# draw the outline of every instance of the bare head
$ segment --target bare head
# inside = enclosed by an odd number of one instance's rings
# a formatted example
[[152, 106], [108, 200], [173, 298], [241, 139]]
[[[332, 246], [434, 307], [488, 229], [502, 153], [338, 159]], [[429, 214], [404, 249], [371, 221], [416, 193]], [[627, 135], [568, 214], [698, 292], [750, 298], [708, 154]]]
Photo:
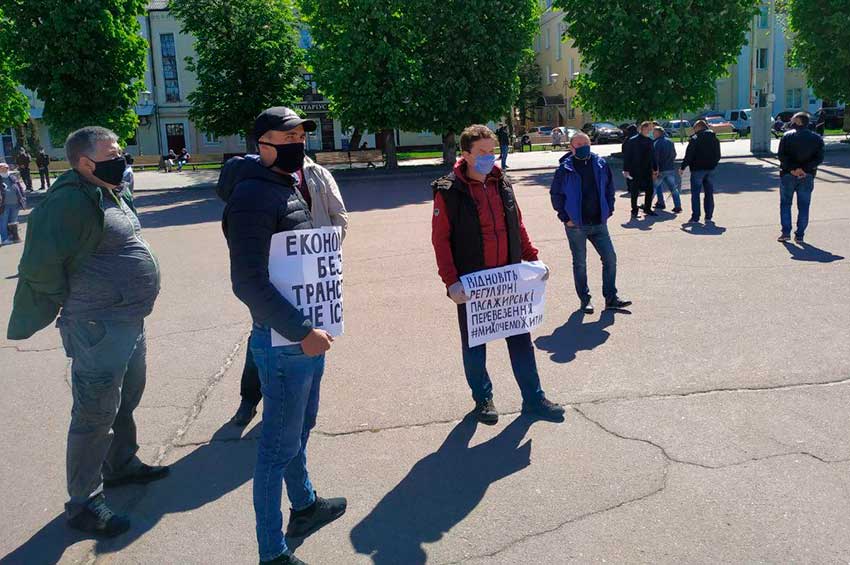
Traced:
[[702, 120], [698, 120], [694, 123], [693, 128], [695, 132], [700, 132], [705, 130], [708, 129], [708, 125], [706, 121], [701, 119]]
[[570, 145], [573, 150], [586, 145], [591, 145], [591, 140], [589, 136], [583, 132], [579, 132], [572, 137], [570, 141]]
[[654, 128], [653, 126], [653, 135], [654, 139], [658, 139], [663, 137], [667, 134], [666, 133], [663, 127], [659, 126], [655, 126]]
[[94, 175], [99, 163], [105, 163], [119, 158], [123, 158], [117, 135], [109, 129], [97, 126], [88, 126], [80, 129], [70, 134], [65, 143], [65, 150], [66, 156], [72, 168], [78, 172], [82, 177], [91, 183], [103, 187], [112, 188], [118, 184], [111, 184]]
[[8, 176], [10, 170], [8, 164], [4, 162], [0, 161], [0, 176]]
[[792, 124], [798, 127], [807, 127], [811, 121], [811, 117], [808, 113], [804, 112], [799, 112], [794, 114], [792, 118]]

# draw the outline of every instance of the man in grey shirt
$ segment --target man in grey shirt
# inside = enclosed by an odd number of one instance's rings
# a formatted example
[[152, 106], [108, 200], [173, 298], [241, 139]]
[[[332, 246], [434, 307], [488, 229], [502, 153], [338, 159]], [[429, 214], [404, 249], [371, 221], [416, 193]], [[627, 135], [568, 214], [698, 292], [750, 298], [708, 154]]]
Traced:
[[130, 193], [122, 181], [126, 166], [116, 134], [102, 127], [87, 127], [70, 134], [64, 148], [73, 169], [60, 176], [29, 220], [30, 237], [19, 267], [20, 279], [9, 331], [11, 339], [24, 339], [48, 323], [61, 307], [57, 324], [67, 356], [71, 358], [73, 403], [67, 445], [67, 486], [69, 498], [65, 509], [71, 528], [108, 537], [119, 535], [131, 527], [128, 518], [115, 514], [106, 503], [102, 487], [154, 481], [168, 475], [168, 467], [144, 465], [136, 455], [139, 449], [133, 412], [139, 404], [146, 382], [146, 343], [143, 319], [151, 313], [160, 288], [159, 265], [143, 236]]

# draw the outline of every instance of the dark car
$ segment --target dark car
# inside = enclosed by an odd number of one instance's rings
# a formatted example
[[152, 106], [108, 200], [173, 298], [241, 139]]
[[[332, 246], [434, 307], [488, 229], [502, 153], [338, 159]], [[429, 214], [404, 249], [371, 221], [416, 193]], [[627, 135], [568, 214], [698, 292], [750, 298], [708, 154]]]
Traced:
[[776, 115], [775, 119], [779, 119], [784, 122], [787, 123], [791, 121], [791, 118], [799, 111], [789, 110], [781, 112]]
[[813, 117], [816, 123], [818, 123], [823, 119], [826, 129], [841, 129], [843, 125], [845, 113], [845, 109], [836, 107], [829, 107], [825, 108], [821, 108]]
[[596, 144], [613, 143], [621, 143], [625, 138], [623, 131], [614, 124], [607, 122], [595, 122], [585, 124], [581, 130], [591, 138], [592, 143]]

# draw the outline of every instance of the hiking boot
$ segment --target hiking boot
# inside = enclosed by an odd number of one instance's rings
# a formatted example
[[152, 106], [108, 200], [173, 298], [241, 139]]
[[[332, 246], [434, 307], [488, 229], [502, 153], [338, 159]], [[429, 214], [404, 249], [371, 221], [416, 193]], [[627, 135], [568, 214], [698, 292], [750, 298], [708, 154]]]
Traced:
[[585, 314], [593, 314], [594, 312], [594, 306], [590, 299], [581, 302], [581, 311]]
[[544, 420], [556, 422], [563, 422], [565, 411], [564, 407], [543, 397], [539, 402], [532, 404], [523, 403], [522, 410], [522, 414]]
[[481, 402], [477, 402], [473, 412], [478, 422], [488, 425], [494, 425], [498, 422], [499, 416], [493, 401], [491, 397]]
[[232, 424], [239, 427], [246, 427], [257, 414], [257, 406], [250, 402], [243, 400], [240, 405], [237, 411], [231, 420]]
[[786, 234], [781, 234], [777, 239], [777, 241], [782, 243], [790, 241], [791, 239], [790, 235]]
[[286, 532], [286, 537], [297, 538], [303, 538], [311, 534], [342, 516], [345, 512], [347, 507], [347, 500], [343, 498], [324, 499], [317, 496], [315, 502], [308, 508], [298, 511], [291, 511], [290, 518]]
[[164, 478], [169, 474], [170, 470], [168, 466], [152, 466], [145, 464], [141, 464], [140, 466], [125, 475], [114, 478], [104, 479], [103, 483], [105, 487], [116, 487], [131, 484], [146, 484]]
[[631, 305], [633, 301], [623, 300], [618, 297], [614, 297], [616, 298], [606, 301], [606, 309], [623, 309]]
[[290, 553], [285, 553], [271, 560], [264, 561], [260, 561], [260, 565], [307, 565], [307, 564]]
[[124, 516], [116, 515], [106, 504], [105, 496], [101, 493], [89, 501], [81, 512], [68, 520], [69, 527], [87, 533], [109, 538], [119, 536], [130, 529], [130, 520]]

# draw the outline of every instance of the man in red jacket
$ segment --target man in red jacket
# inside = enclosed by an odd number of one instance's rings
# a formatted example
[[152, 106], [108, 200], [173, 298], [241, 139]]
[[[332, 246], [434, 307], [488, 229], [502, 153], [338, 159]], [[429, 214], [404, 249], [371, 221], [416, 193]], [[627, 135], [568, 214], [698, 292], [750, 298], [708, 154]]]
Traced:
[[[448, 296], [457, 304], [465, 374], [476, 404], [474, 412], [479, 422], [492, 425], [498, 421], [498, 413], [493, 402], [492, 385], [486, 367], [486, 345], [469, 347], [467, 333], [466, 295], [459, 277], [472, 272], [538, 259], [538, 251], [532, 244], [526, 230], [510, 183], [499, 168], [495, 167], [495, 134], [484, 125], [473, 125], [462, 131], [460, 142], [463, 156], [457, 162], [452, 173], [434, 181], [434, 208], [432, 222], [432, 243], [435, 250], [439, 273], [448, 290]], [[531, 337], [525, 333], [506, 338], [511, 364], [523, 397], [523, 413], [553, 421], [563, 421], [565, 408], [548, 400], [541, 389]]]

